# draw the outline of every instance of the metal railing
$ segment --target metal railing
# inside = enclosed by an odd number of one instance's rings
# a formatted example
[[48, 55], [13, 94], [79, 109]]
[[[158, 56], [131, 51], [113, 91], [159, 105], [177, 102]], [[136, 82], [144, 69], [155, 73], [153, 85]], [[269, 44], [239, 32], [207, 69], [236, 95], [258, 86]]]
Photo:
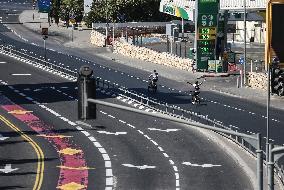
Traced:
[[[143, 94], [139, 94], [124, 87], [119, 86], [118, 84], [112, 83], [110, 81], [104, 80], [101, 78], [97, 77], [96, 80], [97, 87], [102, 87], [107, 89], [118, 95], [122, 96], [143, 105], [156, 111], [164, 114], [188, 121], [198, 121], [211, 126], [217, 127], [228, 130], [237, 132], [237, 130], [233, 130], [232, 127], [225, 126], [222, 122], [215, 120], [209, 119], [208, 116], [201, 115], [195, 112], [181, 108], [177, 106], [173, 105], [169, 105], [165, 102], [161, 102], [152, 99]], [[227, 134], [220, 132], [214, 131], [224, 137], [229, 139], [241, 147], [249, 153], [255, 157], [257, 156], [257, 150], [253, 144], [249, 140], [236, 135], [231, 134]], [[275, 172], [281, 181], [282, 185], [284, 185], [284, 172], [283, 165], [280, 166], [278, 163], [275, 163]], [[265, 156], [265, 151], [264, 154]]]

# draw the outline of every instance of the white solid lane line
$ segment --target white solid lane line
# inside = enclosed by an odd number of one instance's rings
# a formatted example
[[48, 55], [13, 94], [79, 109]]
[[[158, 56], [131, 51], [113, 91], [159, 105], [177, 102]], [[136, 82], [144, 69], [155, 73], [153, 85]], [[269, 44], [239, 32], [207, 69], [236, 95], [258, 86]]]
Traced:
[[31, 74], [19, 74], [15, 73], [10, 75], [17, 76], [31, 76]]

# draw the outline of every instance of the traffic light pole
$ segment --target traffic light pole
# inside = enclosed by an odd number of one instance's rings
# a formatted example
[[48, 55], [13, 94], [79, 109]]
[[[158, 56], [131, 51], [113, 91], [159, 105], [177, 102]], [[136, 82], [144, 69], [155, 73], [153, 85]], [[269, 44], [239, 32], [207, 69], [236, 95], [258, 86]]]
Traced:
[[271, 68], [269, 64], [268, 66], [268, 72], [267, 87], [267, 115], [266, 136], [266, 161], [269, 162], [267, 161], [271, 158], [269, 158], [269, 123], [270, 125], [269, 118], [270, 102], [270, 88]]

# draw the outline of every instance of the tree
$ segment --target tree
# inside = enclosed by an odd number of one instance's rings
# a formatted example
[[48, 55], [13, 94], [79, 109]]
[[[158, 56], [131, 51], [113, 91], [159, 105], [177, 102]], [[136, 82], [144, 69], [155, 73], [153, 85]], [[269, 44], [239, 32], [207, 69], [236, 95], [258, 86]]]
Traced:
[[50, 15], [53, 19], [54, 18], [56, 24], [58, 25], [59, 21], [59, 16], [60, 4], [60, 0], [52, 0], [51, 3], [52, 3]]
[[92, 22], [106, 22], [108, 17], [108, 21], [117, 22], [142, 21], [167, 21], [173, 17], [160, 12], [159, 11], [160, 0], [104, 0], [98, 1], [94, 0], [93, 4], [91, 8], [91, 11], [85, 19], [87, 25], [91, 25]]
[[70, 18], [75, 19], [76, 22], [81, 22], [83, 17], [83, 11], [84, 1], [82, 0], [61, 0], [61, 3], [59, 11], [59, 16], [61, 20], [65, 20], [68, 28], [69, 22]]

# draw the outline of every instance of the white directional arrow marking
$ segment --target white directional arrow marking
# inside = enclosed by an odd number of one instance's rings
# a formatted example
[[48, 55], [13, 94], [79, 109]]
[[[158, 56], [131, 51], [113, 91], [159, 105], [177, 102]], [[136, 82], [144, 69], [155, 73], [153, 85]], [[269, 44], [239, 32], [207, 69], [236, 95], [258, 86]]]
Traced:
[[151, 166], [145, 165], [141, 166], [137, 166], [130, 164], [122, 164], [123, 166], [136, 168], [144, 170], [145, 169], [152, 169], [157, 167], [155, 166]]
[[148, 128], [149, 130], [156, 131], [169, 132], [173, 132], [181, 130], [182, 129], [166, 129], [166, 130], [154, 128]]
[[201, 164], [203, 165], [197, 164], [193, 164], [189, 162], [183, 162], [182, 164], [195, 167], [201, 167], [205, 168], [214, 167], [220, 167], [221, 165], [206, 164]]
[[105, 131], [96, 131], [99, 133], [103, 134], [116, 135], [123, 135], [128, 133], [126, 132], [118, 132], [114, 133]]
[[0, 169], [0, 172], [6, 173], [6, 174], [17, 170], [20, 168], [16, 168], [12, 169], [11, 164], [6, 164], [4, 168], [5, 169]]
[[3, 141], [9, 138], [10, 137], [4, 137], [4, 136], [0, 134], [0, 141]]

